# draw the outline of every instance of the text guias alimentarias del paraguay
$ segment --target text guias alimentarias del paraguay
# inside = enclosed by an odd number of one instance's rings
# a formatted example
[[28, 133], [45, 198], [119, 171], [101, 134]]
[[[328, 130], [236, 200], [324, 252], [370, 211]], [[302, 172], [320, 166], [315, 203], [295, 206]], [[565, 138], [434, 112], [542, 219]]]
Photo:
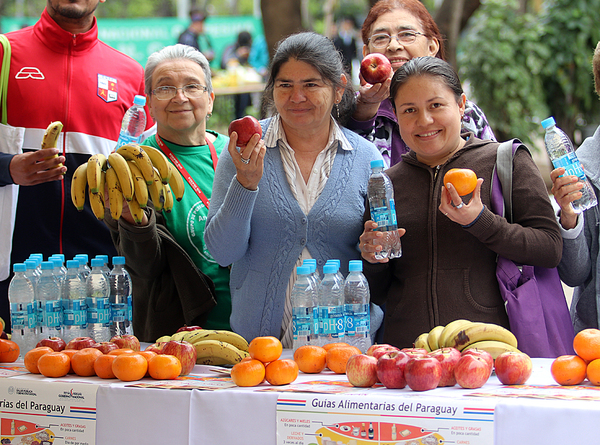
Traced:
[[459, 407], [446, 405], [430, 404], [419, 402], [402, 403], [398, 404], [385, 402], [380, 403], [367, 401], [343, 400], [338, 401], [323, 399], [313, 399], [311, 403], [312, 407], [316, 408], [339, 409], [359, 411], [373, 411], [396, 412], [437, 415], [446, 415], [455, 416]]
[[19, 400], [15, 402], [7, 400], [0, 400], [0, 409], [16, 409], [26, 411], [34, 411], [43, 412], [49, 414], [64, 414], [65, 412], [66, 406], [59, 404], [38, 403], [34, 401], [30, 400]]

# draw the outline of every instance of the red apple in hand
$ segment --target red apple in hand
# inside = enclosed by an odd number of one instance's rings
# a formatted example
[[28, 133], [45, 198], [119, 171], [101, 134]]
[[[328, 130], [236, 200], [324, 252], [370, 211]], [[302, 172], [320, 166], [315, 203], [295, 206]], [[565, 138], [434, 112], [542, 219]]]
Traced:
[[160, 354], [172, 355], [176, 357], [180, 360], [182, 367], [180, 375], [186, 375], [190, 373], [196, 364], [197, 354], [194, 345], [186, 341], [169, 341], [163, 344]]
[[424, 391], [433, 389], [437, 387], [441, 378], [442, 370], [440, 363], [435, 357], [427, 356], [413, 356], [407, 363], [405, 367], [405, 376], [407, 384], [413, 391]]
[[252, 116], [247, 116], [235, 120], [231, 122], [228, 128], [228, 134], [230, 137], [234, 130], [238, 135], [237, 146], [239, 147], [243, 147], [247, 145], [253, 135], [257, 133], [262, 137], [262, 129], [257, 119]]
[[356, 387], [370, 387], [378, 382], [377, 373], [377, 359], [372, 356], [364, 354], [357, 354], [349, 357], [346, 367], [346, 376], [351, 384]]
[[442, 373], [440, 381], [438, 385], [440, 387], [454, 386], [456, 384], [456, 380], [454, 376], [454, 369], [461, 357], [461, 353], [457, 349], [453, 348], [447, 347], [429, 353], [429, 355], [435, 358], [441, 363]]
[[489, 365], [482, 357], [471, 354], [464, 354], [460, 359], [456, 365], [454, 371], [454, 375], [458, 384], [463, 388], [471, 389], [480, 388], [486, 383], [490, 376]]
[[90, 337], [77, 337], [67, 343], [65, 348], [63, 349], [73, 349], [78, 350], [86, 348], [89, 348], [96, 344], [95, 340], [94, 340]]
[[377, 360], [377, 376], [379, 380], [386, 388], [397, 389], [401, 389], [406, 386], [405, 371], [405, 367], [411, 356], [401, 351], [397, 351], [384, 354]]
[[114, 336], [109, 340], [117, 345], [119, 349], [124, 349], [128, 348], [134, 351], [140, 351], [140, 343], [138, 339], [133, 335], [127, 334], [122, 335], [118, 335]]
[[387, 57], [379, 53], [372, 53], [365, 56], [360, 65], [360, 73], [366, 82], [373, 85], [373, 84], [382, 83], [389, 77], [392, 71], [392, 67]]
[[104, 354], [108, 354], [110, 351], [115, 350], [120, 348], [113, 342], [100, 342], [95, 344], [92, 347], [99, 350]]
[[531, 375], [532, 371], [532, 362], [529, 356], [522, 352], [517, 352], [510, 351], [500, 354], [495, 361], [495, 368], [496, 374], [501, 383], [505, 385], [524, 385]]
[[62, 338], [58, 337], [48, 337], [50, 338], [45, 338], [39, 341], [36, 345], [36, 347], [46, 346], [51, 348], [52, 349], [57, 352], [59, 352], [65, 349], [66, 347], [66, 343]]

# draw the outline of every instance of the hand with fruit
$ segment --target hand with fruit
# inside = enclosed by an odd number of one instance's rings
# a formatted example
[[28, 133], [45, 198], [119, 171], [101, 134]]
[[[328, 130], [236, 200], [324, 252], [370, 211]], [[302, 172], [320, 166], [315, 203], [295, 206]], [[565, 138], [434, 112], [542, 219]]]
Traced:
[[265, 141], [261, 139], [262, 133], [262, 129], [258, 121], [253, 116], [246, 116], [243, 118], [235, 120], [229, 125], [228, 131], [230, 138], [228, 149], [236, 169], [236, 176], [239, 183], [245, 188], [249, 190], [256, 190], [263, 175], [263, 162], [266, 151]]
[[[481, 187], [483, 183], [483, 179], [478, 179], [475, 173], [469, 169], [452, 168], [445, 173], [444, 178], [444, 186], [442, 189], [439, 210], [451, 220], [463, 226], [471, 224], [481, 213], [483, 209], [483, 204], [481, 200]], [[468, 203], [464, 203], [462, 197], [472, 193], [472, 196]]]

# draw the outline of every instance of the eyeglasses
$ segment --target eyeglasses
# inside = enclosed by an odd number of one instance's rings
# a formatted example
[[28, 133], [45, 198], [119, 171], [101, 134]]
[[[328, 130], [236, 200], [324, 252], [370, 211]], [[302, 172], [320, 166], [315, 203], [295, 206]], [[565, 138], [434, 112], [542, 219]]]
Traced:
[[190, 84], [183, 87], [168, 86], [164, 86], [158, 87], [152, 91], [152, 94], [155, 95], [158, 100], [167, 100], [171, 99], [176, 96], [178, 90], [182, 90], [184, 94], [187, 98], [197, 98], [201, 96], [204, 92], [208, 91], [208, 87], [198, 84]]
[[[426, 34], [415, 31], [402, 31], [397, 33], [394, 37], [400, 44], [405, 45], [409, 45], [415, 42], [417, 36]], [[378, 34], [374, 34], [368, 41], [376, 48], [386, 48], [390, 43], [392, 38], [389, 34], [383, 33]]]

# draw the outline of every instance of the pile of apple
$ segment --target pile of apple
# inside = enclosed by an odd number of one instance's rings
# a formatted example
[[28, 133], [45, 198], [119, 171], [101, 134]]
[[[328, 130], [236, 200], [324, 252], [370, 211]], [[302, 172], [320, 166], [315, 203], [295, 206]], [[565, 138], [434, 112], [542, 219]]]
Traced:
[[532, 373], [532, 362], [527, 354], [520, 352], [504, 352], [494, 360], [488, 352], [480, 349], [471, 349], [460, 352], [456, 348], [446, 347], [431, 352], [418, 348], [407, 348], [401, 349], [386, 344], [372, 345], [365, 354], [355, 355], [349, 358], [346, 369], [346, 374], [349, 382], [355, 387], [370, 387], [380, 381], [386, 388], [401, 389], [407, 386], [414, 391], [424, 391], [436, 388], [453, 386], [457, 384], [463, 388], [473, 389], [482, 387], [488, 380], [494, 368], [499, 381], [506, 385], [523, 385]]

